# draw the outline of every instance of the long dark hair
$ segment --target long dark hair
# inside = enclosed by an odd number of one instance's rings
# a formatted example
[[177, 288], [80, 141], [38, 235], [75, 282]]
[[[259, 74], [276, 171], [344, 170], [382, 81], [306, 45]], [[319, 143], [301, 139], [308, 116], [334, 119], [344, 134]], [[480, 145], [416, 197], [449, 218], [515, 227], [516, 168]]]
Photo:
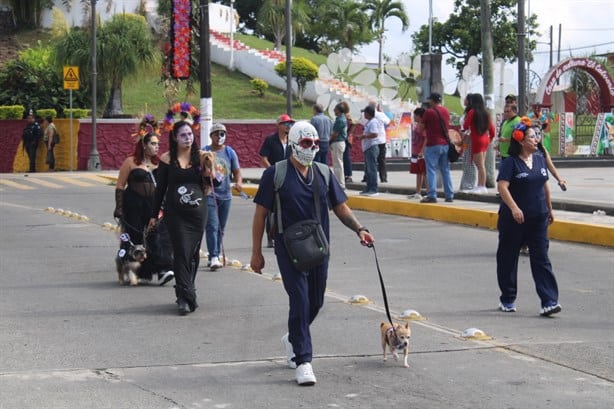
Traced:
[[[169, 145], [170, 163], [180, 167], [178, 160], [177, 154], [178, 150], [178, 145], [175, 136], [180, 128], [184, 126], [191, 126], [188, 122], [184, 121], [177, 121], [173, 126], [173, 128], [169, 134]], [[196, 136], [194, 136], [194, 140], [191, 147], [190, 154], [190, 164], [194, 167], [196, 171], [200, 174], [201, 170], [200, 159], [200, 151], [199, 147], [197, 143]]]
[[[142, 164], [145, 158], [144, 152], [145, 148], [145, 144], [146, 146], [154, 136], [156, 137], [158, 136], [154, 133], [151, 132], [146, 134], [143, 138], [139, 138], [135, 146], [133, 154], [135, 164], [138, 165]], [[151, 160], [152, 164], [157, 165], [159, 162], [159, 157], [157, 154], [154, 156], [152, 156]]]
[[469, 106], [474, 110], [473, 121], [476, 129], [480, 135], [484, 134], [489, 130], [490, 122], [490, 114], [486, 111], [483, 98], [481, 94], [476, 93], [474, 94], [468, 94]]
[[467, 105], [464, 110], [465, 116], [472, 108], [472, 103], [471, 96], [474, 94], [468, 93], [465, 98], [467, 101]]

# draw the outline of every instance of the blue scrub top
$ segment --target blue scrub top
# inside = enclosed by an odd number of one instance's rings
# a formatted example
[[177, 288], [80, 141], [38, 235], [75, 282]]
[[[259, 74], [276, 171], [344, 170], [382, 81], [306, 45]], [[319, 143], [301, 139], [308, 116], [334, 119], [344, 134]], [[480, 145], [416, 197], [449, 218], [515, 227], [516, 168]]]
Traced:
[[[545, 159], [541, 154], [533, 153], [533, 167], [531, 170], [521, 159], [516, 156], [510, 156], [501, 162], [497, 181], [501, 180], [505, 180], [509, 182], [509, 190], [514, 200], [523, 213], [525, 217], [529, 217], [542, 216], [549, 211], [547, 206], [544, 186], [547, 182], [549, 178]], [[507, 215], [511, 217], [512, 213], [508, 206], [502, 201], [499, 210], [499, 215]]]

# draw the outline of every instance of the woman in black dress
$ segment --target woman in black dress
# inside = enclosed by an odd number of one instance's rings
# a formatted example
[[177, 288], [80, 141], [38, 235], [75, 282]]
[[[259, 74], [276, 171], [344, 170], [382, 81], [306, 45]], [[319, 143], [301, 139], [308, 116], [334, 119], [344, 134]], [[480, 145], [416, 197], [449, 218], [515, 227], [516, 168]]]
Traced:
[[[137, 138], [133, 154], [124, 160], [119, 172], [115, 193], [116, 205], [113, 216], [120, 220], [122, 232], [127, 234], [121, 242], [119, 257], [126, 257], [131, 244], [146, 244], [144, 232], [145, 228], [148, 224], [152, 208], [156, 183], [155, 175], [159, 164], [157, 126], [155, 119], [146, 117], [141, 124], [139, 133], [135, 134]], [[170, 246], [165, 246], [163, 239], [167, 236], [156, 235], [156, 246], [151, 246], [154, 235], [147, 235], [148, 257], [139, 270], [138, 275], [141, 280], [150, 281], [155, 272], [158, 276], [159, 284], [163, 285], [173, 279], [172, 262], [172, 256]]]
[[163, 154], [160, 161], [155, 197], [149, 224], [151, 228], [155, 227], [158, 214], [164, 200], [164, 217], [167, 223], [174, 254], [175, 292], [180, 315], [185, 315], [198, 307], [194, 284], [200, 258], [199, 253], [207, 215], [206, 189], [211, 185], [211, 179], [216, 184], [215, 174], [213, 168], [213, 154], [201, 151], [196, 143], [192, 128], [188, 122], [180, 121], [175, 123], [169, 135], [170, 151]]

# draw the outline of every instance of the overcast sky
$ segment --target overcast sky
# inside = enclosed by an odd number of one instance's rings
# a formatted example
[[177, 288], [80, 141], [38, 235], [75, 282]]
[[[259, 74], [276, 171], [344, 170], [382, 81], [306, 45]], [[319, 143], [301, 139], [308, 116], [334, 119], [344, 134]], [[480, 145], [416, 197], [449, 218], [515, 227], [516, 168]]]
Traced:
[[[541, 77], [547, 72], [549, 61], [549, 26], [553, 25], [553, 39], [554, 61], [556, 64], [556, 52], [558, 45], [558, 25], [562, 24], [561, 47], [561, 59], [569, 57], [571, 52], [572, 56], [579, 57], [597, 53], [614, 52], [614, 0], [526, 0], [525, 10], [538, 16], [539, 31], [542, 35], [538, 40], [534, 63], [529, 67]], [[393, 58], [404, 52], [409, 52], [412, 48], [411, 34], [417, 31], [423, 25], [428, 24], [429, 0], [403, 0], [410, 22], [409, 29], [403, 34], [399, 19], [391, 18], [386, 21], [387, 32], [384, 53]], [[454, 0], [432, 0], [433, 18], [444, 23], [453, 11]], [[444, 69], [444, 82], [447, 92], [453, 92], [456, 83], [455, 72], [451, 69]], [[361, 53], [371, 62], [377, 62], [378, 50], [377, 43], [362, 48]]]

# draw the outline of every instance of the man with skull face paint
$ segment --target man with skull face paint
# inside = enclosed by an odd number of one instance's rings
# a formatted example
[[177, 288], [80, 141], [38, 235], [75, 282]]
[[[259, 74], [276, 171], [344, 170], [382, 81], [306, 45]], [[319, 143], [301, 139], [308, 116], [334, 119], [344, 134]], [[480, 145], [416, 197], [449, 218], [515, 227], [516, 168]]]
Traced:
[[[314, 127], [306, 120], [294, 124], [289, 133], [288, 142], [292, 150], [283, 184], [278, 191], [280, 202], [283, 228], [285, 229], [296, 222], [308, 219], [317, 220], [312, 185], [314, 178], [318, 178], [317, 185], [319, 190], [320, 222], [329, 242], [329, 205], [342, 223], [357, 234], [360, 241], [364, 246], [373, 242], [373, 236], [358, 221], [346, 203], [347, 198], [337, 179], [330, 172], [328, 185], [318, 166], [312, 166], [315, 155], [318, 150], [319, 137]], [[309, 327], [323, 304], [328, 272], [328, 257], [321, 265], [307, 271], [300, 271], [292, 264], [278, 229], [275, 229], [275, 253], [285, 289], [289, 298], [288, 333], [281, 339], [286, 349], [288, 366], [296, 369], [296, 380], [299, 385], [312, 385], [317, 382], [311, 366], [312, 354], [311, 336]], [[275, 198], [275, 190], [274, 181], [275, 167], [271, 166], [264, 171], [254, 201], [257, 204], [253, 220], [251, 269], [260, 274], [265, 265], [262, 253], [262, 240], [267, 212], [273, 209]]]

